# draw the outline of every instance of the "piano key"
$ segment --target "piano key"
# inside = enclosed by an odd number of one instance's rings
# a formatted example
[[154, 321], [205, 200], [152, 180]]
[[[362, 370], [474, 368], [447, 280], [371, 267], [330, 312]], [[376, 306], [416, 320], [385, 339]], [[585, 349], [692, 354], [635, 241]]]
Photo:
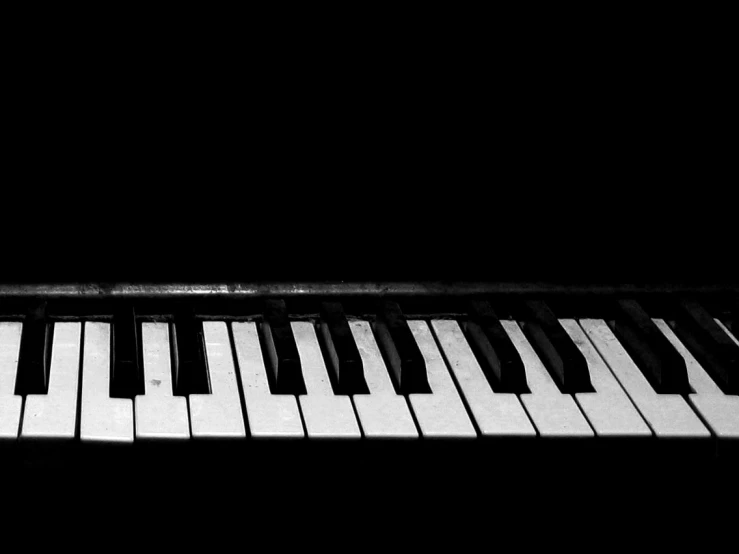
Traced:
[[15, 394], [22, 326], [22, 322], [0, 322], [0, 439], [16, 439], [19, 431], [22, 402], [22, 396]]
[[679, 304], [686, 314], [695, 322], [697, 327], [719, 348], [726, 349], [730, 352], [735, 354], [737, 346], [732, 337], [726, 334], [725, 329], [717, 320], [712, 317], [705, 307], [696, 301], [692, 300], [684, 300]]
[[731, 341], [726, 333], [703, 307], [697, 302], [690, 300], [683, 300], [678, 305], [678, 312], [674, 322], [674, 331], [679, 338], [722, 391], [728, 394], [739, 394], [739, 347]]
[[191, 429], [193, 437], [222, 438], [242, 438], [246, 436], [230, 339], [226, 322], [207, 321], [202, 323], [207, 359], [207, 368], [210, 378], [211, 394], [191, 394], [189, 398]]
[[174, 395], [185, 396], [196, 394], [210, 394], [209, 374], [206, 365], [202, 323], [196, 320], [192, 311], [181, 311], [175, 317], [173, 329], [175, 349], [173, 353], [174, 373]]
[[270, 389], [256, 325], [252, 322], [232, 322], [232, 331], [243, 390], [247, 421], [251, 436], [255, 438], [300, 438], [304, 436], [303, 427], [296, 397], [292, 395], [274, 394]]
[[569, 337], [582, 353], [586, 361], [594, 391], [592, 392], [575, 393], [575, 398], [598, 437], [650, 437], [652, 432], [626, 394], [582, 329], [576, 321], [571, 319], [561, 319], [560, 324]]
[[469, 439], [478, 436], [475, 428], [469, 417], [427, 323], [421, 320], [408, 320], [407, 325], [424, 361], [430, 393], [412, 393], [408, 397], [421, 432], [424, 438], [450, 438]]
[[502, 320], [501, 324], [518, 351], [524, 363], [527, 379], [531, 393], [523, 394], [519, 397], [531, 418], [536, 429], [541, 437], [568, 437], [577, 438], [594, 436], [594, 432], [583, 415], [574, 399], [570, 394], [562, 393], [530, 344], [516, 321], [508, 320]]
[[78, 390], [82, 323], [57, 323], [54, 326], [48, 389], [47, 394], [29, 394], [26, 398], [21, 430], [21, 438], [38, 438], [75, 439], [76, 431]]
[[735, 335], [739, 335], [739, 308], [737, 308], [732, 314], [723, 321], [724, 325]]
[[711, 434], [683, 398], [677, 394], [659, 394], [652, 386], [631, 358], [614, 333], [604, 320], [594, 319], [580, 319], [579, 323], [599, 353], [654, 433], [659, 438], [677, 437], [690, 438], [708, 438]]
[[275, 300], [269, 299], [264, 302], [264, 321], [262, 325], [262, 329], [270, 365], [270, 382], [273, 392], [277, 394], [305, 394], [305, 389], [297, 347], [291, 326], [287, 316], [286, 303], [282, 300]]
[[374, 329], [378, 342], [383, 350], [390, 367], [398, 392], [403, 394], [424, 393], [430, 392], [426, 368], [423, 357], [416, 342], [413, 337], [408, 324], [398, 304], [391, 301], [381, 301], [378, 316], [374, 325]]
[[573, 394], [583, 392], [592, 392], [593, 388], [590, 379], [586, 362], [582, 354], [566, 334], [554, 314], [543, 301], [532, 300], [524, 302], [532, 320], [527, 319], [522, 324], [522, 328], [539, 357], [549, 371], [562, 392]]
[[445, 356], [477, 425], [483, 436], [535, 436], [536, 432], [519, 400], [518, 396], [514, 394], [494, 392], [487, 381], [458, 323], [452, 320], [432, 320], [431, 325]]
[[360, 438], [361, 434], [354, 412], [350, 397], [334, 394], [323, 358], [313, 322], [295, 321], [290, 323], [300, 359], [307, 394], [298, 396], [308, 438], [333, 438], [337, 439]]
[[39, 394], [46, 394], [48, 387], [48, 359], [52, 329], [47, 324], [45, 318], [46, 302], [42, 301], [31, 309], [24, 321], [20, 347], [19, 364], [16, 382], [16, 394], [20, 395]]
[[612, 324], [613, 333], [623, 345], [625, 349], [658, 394], [688, 394], [690, 390], [685, 362], [677, 353], [671, 345], [655, 326], [652, 320], [636, 301], [630, 300], [618, 300], [617, 305], [619, 312]]
[[494, 391], [520, 394], [529, 392], [522, 360], [504, 330], [497, 316], [488, 302], [482, 301], [475, 301], [470, 304], [472, 321], [466, 322], [465, 331], [480, 363], [481, 367]]
[[[725, 394], [663, 319], [654, 319], [655, 324], [685, 360], [693, 393], [686, 396], [698, 412], [714, 434], [720, 439], [728, 439], [735, 440], [739, 439], [739, 396]], [[725, 328], [717, 327], [723, 332], [729, 332]], [[734, 337], [727, 335], [730, 341]]]
[[322, 302], [321, 307], [321, 320], [319, 326], [323, 340], [327, 350], [329, 366], [333, 374], [337, 392], [341, 394], [353, 395], [358, 394], [365, 394], [369, 392], [365, 380], [361, 357], [360, 356], [352, 334], [340, 303], [336, 302]]
[[139, 345], [138, 328], [134, 308], [129, 305], [118, 307], [114, 315], [113, 326], [113, 373], [110, 385], [110, 396], [114, 398], [127, 398], [132, 400], [135, 396], [144, 392], [143, 374], [139, 362]]
[[737, 333], [729, 328], [727, 325], [718, 319], [715, 318], [714, 320], [720, 329], [727, 334], [727, 335], [732, 341], [735, 345], [739, 346], [739, 341], [737, 338]]
[[145, 393], [134, 398], [135, 426], [135, 439], [189, 439], [190, 433], [186, 398], [173, 395], [169, 333], [169, 324], [160, 322], [143, 322], [141, 326], [142, 336], [143, 366]]
[[107, 323], [95, 322], [86, 322], [84, 328], [84, 345], [83, 352], [80, 435], [82, 441], [114, 443], [133, 443], [134, 426], [133, 417], [133, 400], [129, 398], [117, 398], [110, 395], [111, 325]]
[[376, 342], [369, 321], [352, 321], [348, 325], [361, 358], [369, 394], [359, 394], [352, 396], [364, 437], [369, 438], [418, 438], [418, 433], [405, 398], [396, 393]]

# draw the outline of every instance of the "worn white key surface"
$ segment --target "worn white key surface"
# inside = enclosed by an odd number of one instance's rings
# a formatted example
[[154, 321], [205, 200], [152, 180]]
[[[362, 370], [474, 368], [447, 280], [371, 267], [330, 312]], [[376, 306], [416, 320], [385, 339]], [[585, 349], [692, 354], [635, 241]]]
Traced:
[[190, 433], [186, 398], [173, 395], [169, 333], [168, 323], [150, 322], [143, 322], [141, 326], [142, 330], [143, 369], [144, 375], [145, 394], [135, 396], [135, 431], [136, 439], [189, 439]]
[[561, 392], [529, 343], [516, 321], [508, 320], [501, 320], [502, 325], [520, 355], [524, 365], [530, 393], [519, 395], [541, 437], [593, 437], [594, 433], [572, 396]]
[[208, 438], [242, 438], [246, 436], [236, 375], [227, 324], [224, 322], [204, 321], [203, 328], [208, 371], [210, 380], [211, 394], [193, 394], [189, 396], [191, 431], [193, 437]]
[[307, 433], [310, 438], [361, 438], [361, 433], [355, 417], [351, 400], [348, 396], [334, 395], [313, 323], [292, 321], [291, 324], [300, 359], [307, 394], [298, 396]]
[[276, 395], [271, 393], [261, 348], [256, 324], [252, 322], [232, 322], [232, 329], [243, 390], [248, 424], [251, 436], [255, 438], [299, 438], [304, 436], [303, 426], [296, 397], [291, 395]]
[[432, 392], [428, 394], [410, 394], [409, 399], [422, 434], [426, 438], [473, 438], [478, 436], [473, 424], [469, 418], [439, 349], [427, 323], [421, 320], [408, 320], [407, 324], [414, 337], [425, 362], [429, 386]]
[[640, 371], [604, 320], [595, 319], [581, 319], [579, 323], [651, 429], [657, 437], [708, 438], [710, 433], [690, 407], [680, 395], [672, 394], [658, 394]]
[[350, 321], [349, 326], [361, 358], [369, 394], [354, 395], [353, 399], [364, 435], [369, 438], [418, 438], [418, 434], [407, 403], [403, 396], [396, 393], [370, 325], [367, 321]]
[[0, 322], [0, 439], [14, 439], [18, 436], [22, 403], [22, 397], [14, 394], [17, 374], [22, 327], [22, 322]]
[[536, 432], [516, 394], [494, 392], [486, 378], [458, 323], [451, 320], [432, 320], [432, 327], [464, 397], [482, 434], [488, 436], [535, 436]]
[[[717, 437], [724, 438], [739, 439], [739, 396], [724, 394], [680, 340], [665, 321], [660, 319], [653, 319], [656, 325], [672, 344], [685, 360], [690, 384], [694, 392], [687, 396], [690, 402], [700, 414]], [[737, 340], [724, 325], [718, 322], [725, 332], [735, 341]]]
[[46, 395], [27, 395], [21, 431], [22, 438], [39, 438], [74, 439], [76, 432], [77, 407], [81, 338], [82, 323], [60, 323], [54, 323], [48, 391]]
[[111, 327], [110, 323], [94, 322], [86, 322], [84, 328], [84, 346], [83, 353], [80, 436], [81, 441], [102, 442], [118, 442], [129, 443], [133, 442], [134, 427], [133, 422], [133, 401], [129, 398], [110, 398]]
[[574, 397], [597, 435], [602, 437], [651, 436], [652, 432], [628, 397], [582, 329], [576, 321], [571, 319], [560, 319], [560, 324], [584, 356], [587, 364], [594, 392], [582, 393], [576, 393]]

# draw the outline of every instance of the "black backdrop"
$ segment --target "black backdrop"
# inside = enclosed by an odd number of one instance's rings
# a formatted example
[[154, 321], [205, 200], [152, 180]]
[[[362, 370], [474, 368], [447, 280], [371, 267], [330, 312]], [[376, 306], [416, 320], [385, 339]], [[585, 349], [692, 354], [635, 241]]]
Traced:
[[731, 147], [722, 130], [726, 125], [720, 102], [657, 82], [632, 90], [590, 89], [584, 94], [575, 75], [554, 86], [524, 80], [504, 89], [460, 80], [425, 89], [422, 81], [407, 83], [402, 92], [374, 96], [350, 91], [325, 98], [317, 91], [292, 89], [278, 96], [229, 97], [220, 103], [182, 105], [175, 97], [113, 104], [87, 97], [80, 111], [59, 103], [39, 102], [25, 112], [7, 140], [0, 211], [3, 232], [1, 282], [113, 282], [455, 280], [590, 282], [736, 282], [736, 209]]
[[6, 236], [1, 277], [2, 282], [135, 282], [468, 280], [637, 283], [642, 282], [736, 282], [736, 244], [729, 191], [717, 196], [699, 181], [673, 186], [640, 183], [626, 184], [598, 177], [575, 183], [553, 170], [516, 180], [498, 169], [468, 177], [452, 168], [441, 174], [426, 167], [413, 179], [397, 178], [390, 167], [369, 178], [353, 175], [350, 163], [340, 178], [327, 179], [320, 170], [276, 178], [246, 171], [224, 181], [207, 171], [196, 177], [180, 169], [170, 182], [121, 179], [115, 185], [101, 172], [99, 183], [80, 183], [67, 175], [54, 180], [52, 188], [30, 185], [13, 202], [4, 202]]

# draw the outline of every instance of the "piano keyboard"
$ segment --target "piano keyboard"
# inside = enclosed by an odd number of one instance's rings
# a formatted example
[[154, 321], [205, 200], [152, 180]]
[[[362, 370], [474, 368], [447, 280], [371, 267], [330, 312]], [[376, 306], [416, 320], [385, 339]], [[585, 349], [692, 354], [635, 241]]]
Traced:
[[680, 452], [721, 459], [734, 455], [739, 441], [739, 345], [735, 304], [672, 297], [662, 300], [607, 299], [599, 309], [569, 307], [567, 298], [379, 298], [363, 299], [310, 298], [310, 311], [296, 300], [273, 298], [251, 303], [247, 309], [229, 307], [222, 315], [184, 302], [148, 306], [146, 302], [120, 301], [105, 313], [53, 300], [5, 310], [0, 326], [0, 436], [5, 445], [77, 443], [95, 445], [250, 443], [254, 441], [340, 444], [405, 443], [501, 444], [508, 440], [525, 452], [561, 444], [580, 452], [616, 444], [651, 452], [680, 446]]

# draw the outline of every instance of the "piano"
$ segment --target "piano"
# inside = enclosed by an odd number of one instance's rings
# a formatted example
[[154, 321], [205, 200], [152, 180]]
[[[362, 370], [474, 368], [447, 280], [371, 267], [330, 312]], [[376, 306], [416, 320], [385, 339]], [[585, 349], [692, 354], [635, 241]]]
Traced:
[[[622, 99], [644, 89], [578, 109], [593, 87], [560, 93], [569, 103], [550, 100], [558, 84], [521, 82], [522, 100], [500, 102], [480, 89], [484, 102], [468, 102], [469, 86], [460, 86], [461, 100], [419, 94], [377, 122], [359, 121], [369, 101], [340, 114], [341, 126], [324, 125], [324, 109], [297, 108], [316, 117], [303, 125], [274, 123], [289, 101], [269, 112], [268, 133], [235, 124], [259, 144], [257, 153], [232, 133], [187, 132], [192, 119], [176, 114], [183, 143], [172, 144], [145, 121], [133, 123], [118, 144], [106, 139], [128, 126], [101, 120], [110, 133], [79, 129], [85, 140], [70, 140], [77, 121], [59, 125], [52, 138], [34, 126], [22, 125], [50, 147], [26, 146], [17, 173], [26, 177], [25, 199], [4, 198], [0, 296], [0, 474], [6, 488], [25, 492], [29, 484], [66, 482], [73, 493], [98, 490], [105, 507], [121, 501], [111, 539], [137, 535], [143, 527], [190, 539], [204, 510], [224, 504], [197, 502], [203, 495], [236, 501], [230, 522], [248, 538], [259, 524], [277, 521], [276, 542], [308, 536], [299, 523], [319, 521], [309, 532], [335, 539], [340, 524], [352, 519], [360, 542], [399, 528], [433, 542], [443, 528], [484, 530], [493, 541], [511, 520], [568, 523], [542, 538], [574, 545], [590, 510], [629, 499], [626, 525], [613, 527], [603, 541], [633, 528], [632, 514], [655, 507], [657, 492], [672, 491], [680, 511], [720, 505], [687, 502], [702, 490], [729, 497], [736, 440], [735, 356], [737, 297], [735, 205], [705, 185], [725, 182], [715, 152], [727, 153], [722, 133], [686, 128], [686, 107], [716, 105], [690, 98], [664, 111], [665, 131], [649, 106], [634, 114]], [[411, 122], [405, 112], [421, 98], [431, 99]], [[62, 497], [79, 530], [89, 525]], [[162, 504], [171, 510], [177, 526], [162, 524]], [[25, 513], [43, 521], [45, 504]], [[659, 514], [648, 512], [641, 521], [659, 524]], [[206, 531], [215, 539], [225, 522]], [[357, 516], [375, 514], [369, 527]], [[695, 156], [698, 143], [711, 155]], [[207, 143], [218, 155], [202, 156]], [[177, 502], [163, 500], [175, 489]]]
[[4, 465], [22, 473], [67, 471], [72, 475], [145, 475], [154, 462], [170, 468], [175, 481], [220, 476], [243, 467], [291, 483], [305, 470], [349, 486], [359, 475], [369, 491], [371, 483], [419, 484], [428, 471], [488, 476], [495, 483], [542, 468], [567, 474], [576, 465], [579, 480], [594, 472], [675, 474], [689, 468], [733, 475], [739, 442], [739, 304], [732, 284], [611, 285], [587, 286], [513, 282], [258, 282], [253, 283], [125, 284], [0, 284], [0, 429]]

